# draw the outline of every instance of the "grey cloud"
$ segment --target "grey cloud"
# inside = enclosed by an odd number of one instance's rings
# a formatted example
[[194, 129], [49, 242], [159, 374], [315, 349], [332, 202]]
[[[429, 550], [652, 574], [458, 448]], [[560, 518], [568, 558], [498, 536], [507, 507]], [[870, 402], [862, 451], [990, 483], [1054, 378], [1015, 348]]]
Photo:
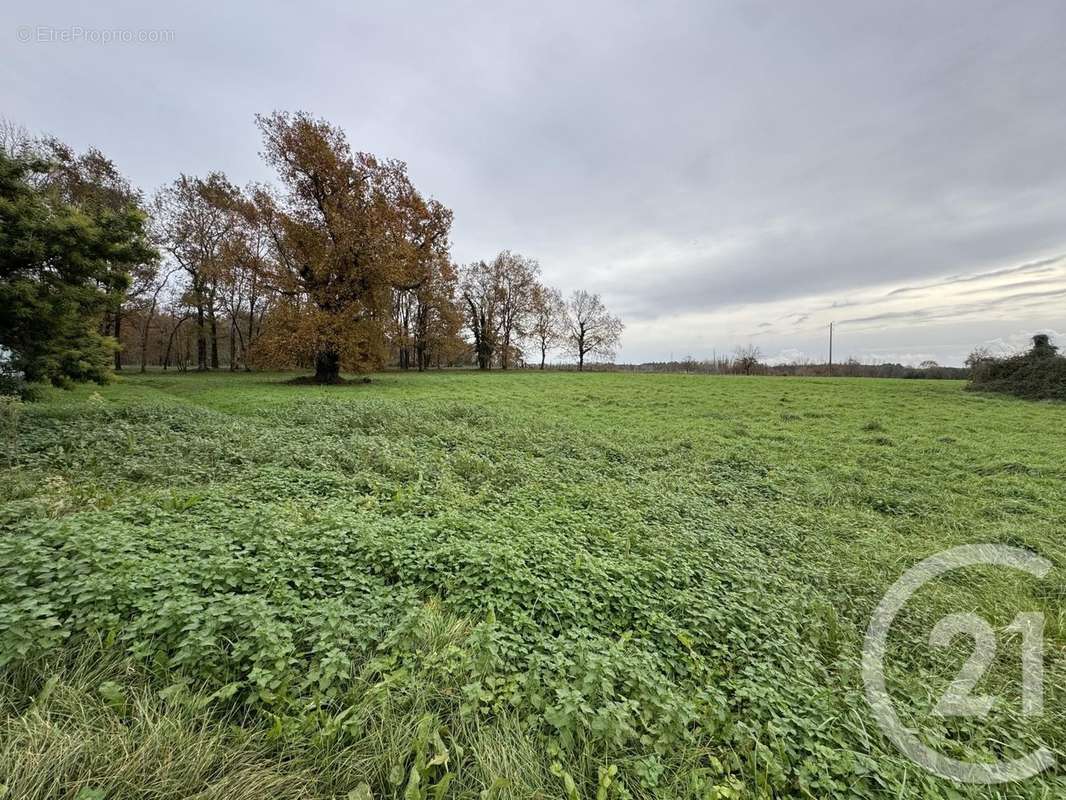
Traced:
[[867, 316], [840, 320], [839, 325], [867, 325], [892, 321], [917, 321], [948, 320], [965, 315], [979, 314], [1004, 306], [1021, 309], [1036, 306], [1043, 306], [1050, 300], [1057, 298], [1066, 298], [1066, 289], [1048, 291], [1034, 292], [1017, 292], [1000, 296], [976, 303], [952, 305], [901, 311], [893, 311]]
[[888, 321], [911, 320], [922, 320], [941, 315], [949, 315], [954, 312], [948, 309], [934, 310], [922, 309], [908, 311], [886, 312], [879, 314], [842, 320], [837, 325], [867, 325], [873, 323], [880, 323]]
[[1061, 290], [1036, 292], [1018, 293], [1002, 296], [988, 301], [981, 305], [988, 306], [994, 306], [1011, 305], [1025, 301], [1032, 300], [1039, 301], [1042, 303], [1053, 298], [1066, 297], [1066, 288]]
[[[1001, 292], [1005, 292], [1021, 288], [1036, 286], [1048, 286], [1051, 282], [1047, 279], [1032, 279], [1034, 280], [1018, 281], [1010, 283], [978, 288], [964, 290], [957, 293], [961, 295], [969, 295], [985, 293], [992, 291]], [[1066, 273], [1060, 279], [1066, 278]]]
[[997, 277], [1019, 273], [1045, 273], [1052, 272], [1053, 265], [1064, 262], [1066, 255], [1059, 255], [1050, 258], [1046, 258], [1022, 264], [1017, 266], [965, 275], [954, 275], [937, 282], [918, 286], [904, 287], [888, 292], [884, 297], [890, 297], [907, 294], [926, 292], [930, 290], [947, 286], [986, 280]]
[[[616, 2], [331, 4], [262, 2], [150, 4], [112, 1], [88, 5], [71, 2], [7, 3], [0, 11], [7, 69], [0, 74], [6, 116], [80, 146], [98, 145], [148, 191], [179, 174], [224, 168], [237, 183], [267, 178], [251, 117], [276, 108], [307, 109], [345, 127], [355, 148], [405, 159], [417, 184], [455, 210], [454, 256], [464, 263], [506, 247], [538, 258], [548, 278], [567, 292], [580, 287], [596, 291], [633, 323], [819, 295], [833, 297], [837, 309], [880, 286], [904, 283], [903, 298], [1016, 269], [1008, 266], [1066, 251], [1065, 49], [1066, 7], [1061, 1], [907, 0], [891, 3], [666, 0], [655, 4]], [[18, 25], [173, 29], [174, 42], [160, 46], [16, 43]], [[654, 357], [664, 338], [633, 324], [623, 341], [622, 357]], [[703, 341], [694, 336], [668, 346], [697, 353]], [[886, 329], [884, 346], [893, 348], [901, 332]], [[993, 319], [980, 338], [1002, 335]]]

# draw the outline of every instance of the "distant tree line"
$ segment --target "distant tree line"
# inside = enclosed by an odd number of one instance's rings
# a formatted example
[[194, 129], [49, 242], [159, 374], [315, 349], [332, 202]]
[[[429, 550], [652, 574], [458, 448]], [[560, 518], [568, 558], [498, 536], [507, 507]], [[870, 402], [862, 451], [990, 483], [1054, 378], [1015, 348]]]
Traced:
[[0, 348], [28, 380], [105, 380], [112, 368], [196, 369], [307, 368], [322, 383], [338, 381], [341, 370], [365, 371], [390, 365], [405, 369], [475, 365], [483, 370], [546, 362], [549, 351], [565, 353], [581, 370], [588, 362], [613, 358], [623, 327], [597, 295], [578, 290], [565, 300], [559, 291], [542, 283], [536, 260], [505, 250], [490, 260], [459, 266], [449, 256], [452, 211], [414, 188], [403, 162], [352, 151], [341, 129], [304, 113], [257, 116], [265, 160], [276, 171], [276, 182], [239, 188], [220, 171], [201, 176], [181, 175], [148, 198], [129, 184], [109, 159], [95, 149], [80, 155], [53, 138], [36, 138], [12, 123], [0, 122]]
[[691, 356], [678, 360], [611, 365], [612, 369], [642, 372], [676, 372], [700, 374], [835, 377], [899, 378], [912, 379], [966, 379], [970, 377], [970, 368], [942, 366], [933, 361], [925, 361], [915, 367], [896, 363], [867, 364], [851, 358], [841, 363], [814, 362], [809, 360], [772, 365], [764, 363], [759, 347], [749, 345], [738, 348], [732, 354], [710, 359], [696, 359]]

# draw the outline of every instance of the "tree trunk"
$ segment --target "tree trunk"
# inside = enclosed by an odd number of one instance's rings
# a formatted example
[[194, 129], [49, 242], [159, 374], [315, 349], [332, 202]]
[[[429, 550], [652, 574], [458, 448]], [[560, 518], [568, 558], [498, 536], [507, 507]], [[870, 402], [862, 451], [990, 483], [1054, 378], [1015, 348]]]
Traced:
[[409, 370], [411, 362], [409, 319], [408, 320], [409, 308], [404, 308], [402, 314], [402, 333], [400, 351], [399, 366], [405, 370]]
[[474, 327], [474, 340], [475, 352], [479, 370], [487, 370], [489, 367], [489, 360], [491, 356], [491, 351], [486, 342], [484, 336], [481, 332], [484, 328]]
[[579, 371], [583, 371], [584, 358], [585, 356], [584, 352], [579, 352]]
[[122, 355], [120, 333], [121, 335], [121, 324], [122, 316], [121, 307], [115, 311], [114, 320], [114, 337], [119, 344], [119, 348], [115, 350], [114, 357], [114, 368], [117, 372], [122, 370]]
[[317, 352], [315, 358], [315, 379], [316, 383], [329, 384], [340, 382], [339, 355], [335, 349], [331, 348], [324, 348]]
[[540, 370], [545, 370], [546, 354], [546, 346], [542, 340], [541, 349], [541, 354], [542, 356], [540, 364]]
[[204, 308], [202, 301], [197, 301], [197, 369], [200, 371], [206, 371], [208, 367], [207, 362], [207, 345]]
[[[170, 334], [162, 364], [164, 370], [166, 370], [170, 364], [171, 352], [175, 337], [184, 321], [188, 318], [187, 317], [183, 317], [176, 322], [176, 323]], [[179, 340], [179, 350], [180, 352], [181, 343]]]
[[232, 318], [229, 341], [229, 369], [231, 372], [236, 371], [237, 367], [236, 348], [236, 337], [235, 333], [236, 329], [236, 320]]
[[141, 342], [140, 372], [145, 374], [147, 366], [147, 359], [148, 337], [153, 311], [154, 313], [154, 303], [153, 308], [147, 316], [142, 333]]
[[245, 371], [250, 371], [248, 353], [253, 343], [255, 312], [255, 285], [253, 282], [253, 287], [251, 295], [249, 299], [249, 316], [247, 338], [243, 343], [242, 351], [243, 365]]
[[212, 369], [219, 369], [219, 363], [217, 325], [216, 315], [212, 307], [209, 315], [211, 346], [211, 365]]

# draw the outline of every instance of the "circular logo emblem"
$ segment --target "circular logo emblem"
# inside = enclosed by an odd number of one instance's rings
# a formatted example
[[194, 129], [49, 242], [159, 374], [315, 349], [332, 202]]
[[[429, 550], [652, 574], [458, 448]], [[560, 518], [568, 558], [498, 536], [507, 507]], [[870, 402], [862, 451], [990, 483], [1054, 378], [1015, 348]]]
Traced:
[[[1056, 762], [1053, 753], [1043, 746], [1024, 756], [1005, 761], [969, 763], [946, 756], [927, 746], [901, 723], [886, 688], [884, 665], [889, 630], [895, 618], [915, 592], [927, 583], [952, 570], [982, 565], [1011, 568], [1042, 579], [1053, 567], [1048, 560], [1021, 548], [995, 544], [980, 544], [956, 547], [927, 558], [907, 571], [887, 592], [874, 612], [867, 630], [862, 655], [862, 671], [867, 700], [884, 734], [912, 761], [938, 776], [961, 783], [978, 784], [996, 784], [1026, 779], [1052, 766]], [[975, 651], [936, 706], [936, 711], [946, 716], [985, 716], [996, 698], [974, 696], [970, 693], [995, 655], [995, 633], [987, 622], [975, 614], [952, 614], [941, 619], [930, 635], [931, 646], [947, 646], [956, 635], [965, 634], [974, 637]], [[1043, 685], [1042, 614], [1019, 613], [1009, 628], [1023, 634], [1022, 676], [1023, 680], [1023, 714], [1036, 715], [1042, 711]]]

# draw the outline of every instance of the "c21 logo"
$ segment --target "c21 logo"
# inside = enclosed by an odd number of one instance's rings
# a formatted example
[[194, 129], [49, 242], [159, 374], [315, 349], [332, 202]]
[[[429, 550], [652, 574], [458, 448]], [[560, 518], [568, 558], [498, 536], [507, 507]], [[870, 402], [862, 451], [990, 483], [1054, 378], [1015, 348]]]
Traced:
[[[888, 634], [894, 619], [913, 594], [928, 582], [951, 570], [981, 565], [1011, 568], [1041, 579], [1053, 568], [1048, 560], [1026, 550], [999, 544], [983, 544], [956, 547], [927, 558], [906, 572], [888, 591], [872, 615], [863, 648], [862, 669], [867, 698], [876, 719], [887, 737], [911, 760], [938, 776], [962, 783], [979, 784], [1004, 783], [1028, 778], [1054, 765], [1055, 759], [1051, 751], [1043, 747], [1019, 758], [991, 763], [967, 763], [944, 755], [928, 747], [901, 724], [885, 685], [884, 664]], [[936, 705], [936, 711], [945, 716], [986, 716], [996, 701], [994, 697], [973, 694], [975, 687], [995, 658], [997, 634], [988, 622], [974, 613], [949, 614], [939, 621], [930, 634], [929, 641], [932, 647], [947, 647], [956, 636], [965, 635], [974, 639], [974, 650]], [[1021, 612], [1005, 630], [1022, 635], [1022, 713], [1027, 716], [1037, 716], [1043, 712], [1043, 615], [1038, 612]]]

